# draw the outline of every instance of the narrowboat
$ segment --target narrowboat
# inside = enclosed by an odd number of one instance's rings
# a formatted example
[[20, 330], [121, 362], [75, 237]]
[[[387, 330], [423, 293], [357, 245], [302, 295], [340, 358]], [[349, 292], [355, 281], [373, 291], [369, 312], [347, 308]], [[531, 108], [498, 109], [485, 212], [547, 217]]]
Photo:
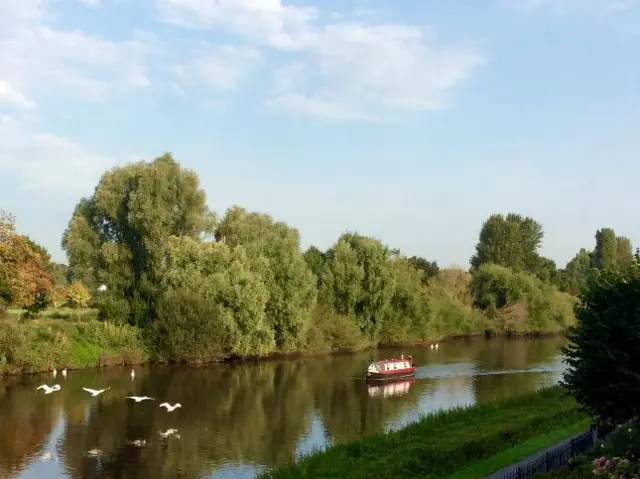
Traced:
[[372, 362], [369, 366], [366, 373], [366, 380], [375, 381], [393, 380], [411, 377], [415, 376], [415, 369], [412, 356], [404, 357], [404, 355], [400, 358], [388, 359]]

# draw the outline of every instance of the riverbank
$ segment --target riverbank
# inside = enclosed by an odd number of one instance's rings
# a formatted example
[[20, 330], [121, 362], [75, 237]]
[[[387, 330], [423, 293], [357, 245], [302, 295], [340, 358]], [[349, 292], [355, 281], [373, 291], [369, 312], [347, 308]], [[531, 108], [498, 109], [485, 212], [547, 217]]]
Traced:
[[8, 319], [0, 320], [0, 375], [8, 375], [43, 372], [58, 368], [77, 369], [103, 367], [114, 365], [146, 363], [150, 358], [149, 347], [143, 342], [139, 329], [126, 325], [118, 325], [93, 319], [79, 320], [52, 319], [46, 317], [26, 320]]
[[448, 477], [460, 469], [498, 454], [512, 447], [562, 428], [576, 427], [587, 419], [574, 400], [559, 385], [538, 392], [497, 402], [440, 412], [429, 416], [396, 432], [371, 436], [356, 442], [337, 445], [326, 450], [302, 458], [298, 461], [264, 473], [259, 478], [265, 479], [349, 477], [353, 479], [375, 477], [381, 479], [403, 477]]
[[[21, 311], [9, 310], [9, 316], [0, 321], [0, 375], [26, 374], [49, 371], [54, 368], [85, 369], [115, 365], [125, 365], [151, 363], [171, 363], [155, 353], [152, 340], [139, 328], [95, 319], [97, 312], [91, 309], [79, 310], [60, 308], [43, 311], [38, 317], [27, 319], [22, 316]], [[183, 361], [182, 364], [239, 363], [250, 363], [312, 357], [348, 355], [382, 348], [396, 351], [388, 354], [401, 354], [403, 349], [414, 347], [423, 347], [439, 342], [443, 347], [447, 342], [482, 337], [483, 333], [474, 332], [467, 334], [455, 334], [428, 340], [389, 344], [361, 344], [357, 347], [334, 349], [310, 349], [288, 352], [277, 352], [263, 356], [201, 358], [197, 361]], [[556, 336], [564, 333], [551, 332], [536, 334], [502, 335], [506, 337], [535, 337]], [[490, 335], [497, 338], [501, 335]]]

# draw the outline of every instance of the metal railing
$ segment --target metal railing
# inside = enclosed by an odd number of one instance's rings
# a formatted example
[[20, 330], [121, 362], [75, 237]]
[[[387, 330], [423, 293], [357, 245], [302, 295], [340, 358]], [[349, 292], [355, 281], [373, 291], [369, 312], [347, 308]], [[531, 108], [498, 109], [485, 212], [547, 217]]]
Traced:
[[592, 425], [589, 430], [575, 436], [569, 440], [565, 441], [543, 453], [532, 456], [528, 462], [523, 463], [519, 463], [498, 476], [492, 475], [491, 478], [508, 479], [528, 479], [533, 477], [535, 473], [545, 472], [565, 466], [571, 458], [584, 454], [593, 448], [598, 440], [602, 440], [612, 432], [615, 428], [611, 426], [594, 426]]

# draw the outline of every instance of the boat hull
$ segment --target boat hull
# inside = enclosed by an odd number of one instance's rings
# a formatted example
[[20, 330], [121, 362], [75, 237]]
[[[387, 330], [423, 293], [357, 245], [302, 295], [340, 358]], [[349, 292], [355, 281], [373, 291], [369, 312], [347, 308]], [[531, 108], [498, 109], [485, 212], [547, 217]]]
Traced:
[[415, 368], [406, 368], [400, 370], [384, 371], [374, 372], [368, 371], [366, 375], [366, 381], [389, 381], [410, 378], [415, 376]]

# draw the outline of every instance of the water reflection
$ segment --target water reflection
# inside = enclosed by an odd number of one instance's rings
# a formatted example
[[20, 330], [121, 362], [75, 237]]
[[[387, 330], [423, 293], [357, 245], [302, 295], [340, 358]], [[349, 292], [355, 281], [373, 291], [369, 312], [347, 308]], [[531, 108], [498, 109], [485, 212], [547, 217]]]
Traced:
[[415, 381], [414, 379], [396, 381], [384, 384], [367, 384], [367, 391], [370, 397], [380, 397], [401, 396], [409, 393]]
[[[443, 408], [487, 401], [540, 388], [557, 381], [564, 366], [558, 354], [564, 338], [548, 338], [533, 340], [491, 340], [475, 339], [441, 343], [437, 351], [427, 348], [376, 351], [355, 355], [192, 368], [155, 367], [138, 369], [133, 382], [127, 370], [70, 371], [67, 378], [58, 378], [63, 389], [50, 395], [36, 394], [35, 387], [51, 378], [38, 376], [6, 379], [0, 382], [0, 477], [25, 478], [46, 477], [54, 479], [65, 478], [129, 477], [148, 478], [253, 477], [259, 470], [285, 462], [327, 445], [401, 427], [426, 413]], [[417, 367], [415, 379], [386, 384], [365, 385], [364, 372], [371, 361], [404, 353], [413, 355]], [[157, 406], [163, 401], [182, 403], [182, 408], [170, 413]], [[157, 400], [137, 403], [124, 398], [131, 395], [150, 396]], [[82, 387], [99, 389], [112, 388], [94, 399]]]

